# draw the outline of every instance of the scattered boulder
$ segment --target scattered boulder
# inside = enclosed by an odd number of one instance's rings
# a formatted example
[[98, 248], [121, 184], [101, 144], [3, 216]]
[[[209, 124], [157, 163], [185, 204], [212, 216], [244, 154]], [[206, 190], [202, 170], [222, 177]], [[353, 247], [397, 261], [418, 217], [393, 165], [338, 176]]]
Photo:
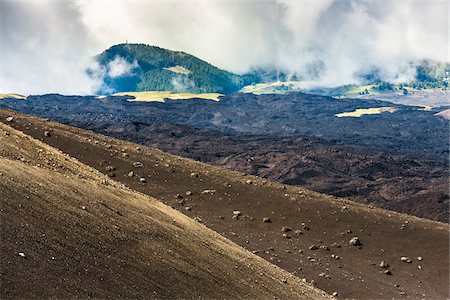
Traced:
[[418, 261], [422, 261], [424, 259], [420, 256], [418, 256], [417, 259]]
[[186, 196], [192, 196], [193, 195], [192, 191], [188, 191], [184, 194], [186, 194]]
[[318, 248], [319, 247], [315, 245], [311, 245], [309, 248], [309, 250], [317, 250]]
[[139, 168], [144, 167], [143, 163], [139, 161], [135, 162], [134, 161], [133, 165], [135, 168]]
[[333, 292], [332, 295], [333, 297], [337, 297], [338, 295], [338, 293], [337, 292]]
[[216, 190], [205, 190], [200, 193], [202, 194], [215, 194]]
[[191, 177], [198, 178], [199, 177], [199, 173], [192, 172], [190, 175]]
[[383, 261], [381, 261], [379, 265], [381, 269], [382, 268], [388, 268], [389, 266], [389, 264], [387, 262]]
[[44, 136], [49, 137], [51, 136], [51, 133], [48, 131], [44, 131]]
[[383, 273], [386, 275], [392, 275], [392, 272], [389, 270], [385, 270]]
[[201, 218], [200, 217], [196, 217], [193, 219], [199, 223], [202, 223], [203, 222]]
[[128, 174], [128, 177], [133, 177], [135, 175], [133, 171], [129, 171], [131, 172], [128, 172], [127, 176]]
[[233, 219], [238, 219], [241, 214], [241, 212], [236, 210], [237, 211], [233, 211]]
[[401, 261], [402, 261], [406, 263], [412, 263], [412, 260], [408, 257], [403, 256], [402, 258], [401, 256]]
[[271, 223], [272, 222], [270, 218], [269, 217], [265, 217], [261, 220], [263, 220], [263, 222], [267, 223]]
[[333, 258], [337, 260], [340, 260], [343, 259], [339, 256], [335, 254], [333, 254], [332, 253], [331, 258]]
[[331, 276], [325, 273], [321, 273], [317, 276], [322, 277], [324, 277], [328, 279], [331, 279]]
[[286, 233], [283, 233], [282, 237], [283, 236], [285, 238], [289, 239], [292, 237]]
[[289, 227], [285, 226], [283, 227], [282, 227], [281, 231], [284, 232], [289, 232], [293, 230]]
[[141, 183], [146, 183], [146, 179], [143, 177], [141, 177], [140, 180]]
[[19, 252], [18, 255], [24, 258], [26, 258], [26, 257], [25, 253], [21, 252]]
[[359, 238], [355, 236], [355, 237], [352, 238], [349, 242], [350, 245], [357, 246], [361, 246], [362, 244]]
[[15, 119], [11, 116], [10, 116], [6, 118], [6, 121], [11, 122], [15, 121], [13, 120]]
[[246, 179], [246, 184], [251, 184], [254, 182], [252, 180], [248, 179], [247, 181]]

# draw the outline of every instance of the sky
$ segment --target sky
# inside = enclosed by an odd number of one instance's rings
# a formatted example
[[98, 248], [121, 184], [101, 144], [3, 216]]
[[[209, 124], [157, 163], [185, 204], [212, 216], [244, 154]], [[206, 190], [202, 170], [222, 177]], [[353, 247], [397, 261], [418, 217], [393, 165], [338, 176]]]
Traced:
[[95, 67], [93, 56], [118, 43], [143, 43], [187, 52], [229, 71], [242, 74], [256, 67], [269, 67], [290, 74], [299, 74], [324, 86], [357, 83], [361, 74], [377, 68], [382, 79], [398, 82], [412, 79], [415, 75], [412, 63], [425, 59], [449, 61], [449, 30], [450, 0], [269, 0], [255, 1], [235, 0], [171, 1], [150, 1], [136, 0], [126, 1], [88, 0], [68, 1], [60, 0], [46, 1], [0, 0], [0, 93], [12, 92], [26, 95], [50, 93], [75, 94], [92, 94], [100, 83], [87, 75], [85, 69]]

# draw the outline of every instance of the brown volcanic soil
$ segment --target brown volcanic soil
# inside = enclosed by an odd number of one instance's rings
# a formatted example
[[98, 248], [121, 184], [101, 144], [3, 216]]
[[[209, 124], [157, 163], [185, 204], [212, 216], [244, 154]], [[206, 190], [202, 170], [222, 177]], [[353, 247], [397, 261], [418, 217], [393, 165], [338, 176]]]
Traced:
[[[271, 262], [309, 281], [314, 280], [318, 287], [330, 293], [336, 291], [341, 298], [418, 298], [443, 299], [449, 297], [449, 254], [448, 225], [358, 204], [294, 187], [288, 187], [262, 179], [199, 163], [126, 142], [106, 137], [71, 127], [16, 113], [3, 111], [0, 119], [4, 122], [6, 115], [13, 115], [15, 119], [12, 126], [61, 150], [132, 188], [161, 200], [191, 217], [200, 217], [204, 224]], [[389, 264], [392, 275], [385, 275], [379, 265], [383, 259]], [[362, 242], [362, 246], [349, 245], [349, 240], [357, 235]], [[295, 231], [287, 232], [287, 239], [280, 229], [287, 225]], [[399, 260], [403, 256], [411, 257], [413, 263], [406, 263]], [[237, 219], [232, 219], [234, 210], [238, 210], [243, 214]], [[145, 167], [135, 168], [133, 162], [141, 161]], [[271, 223], [262, 222], [262, 217], [270, 217]], [[212, 189], [216, 192], [203, 194], [202, 191]], [[317, 250], [309, 250], [312, 245], [319, 246]], [[146, 178], [146, 184], [139, 181], [140, 177]], [[134, 171], [134, 177], [127, 176], [130, 171]], [[43, 136], [46, 130], [50, 132], [50, 136]], [[198, 177], [191, 176], [192, 172], [199, 173]], [[192, 195], [186, 196], [186, 191], [191, 191]], [[336, 255], [342, 259], [332, 258]], [[416, 258], [422, 256], [421, 262]], [[245, 183], [250, 179], [252, 184]]]
[[449, 222], [449, 187], [448, 164], [444, 159], [436, 157], [431, 158], [418, 155], [391, 153], [360, 147], [339, 145], [319, 139], [302, 137], [267, 137], [237, 134], [231, 135], [223, 133], [196, 129], [186, 126], [167, 124], [145, 124], [139, 123], [123, 124], [119, 123], [103, 127], [92, 126], [94, 130], [117, 138], [135, 141], [150, 147], [154, 147], [174, 154], [208, 163], [226, 167], [233, 170], [263, 177], [283, 183], [301, 186], [318, 192], [346, 198], [351, 200], [421, 217], [444, 222]]
[[150, 197], [130, 190], [108, 179], [103, 175], [52, 148], [0, 123], [0, 206], [1, 228], [0, 265], [0, 298], [42, 299], [47, 298], [110, 298], [114, 299], [159, 298], [169, 299], [178, 298], [254, 298], [327, 299], [332, 297], [283, 270], [254, 255], [202, 225]]

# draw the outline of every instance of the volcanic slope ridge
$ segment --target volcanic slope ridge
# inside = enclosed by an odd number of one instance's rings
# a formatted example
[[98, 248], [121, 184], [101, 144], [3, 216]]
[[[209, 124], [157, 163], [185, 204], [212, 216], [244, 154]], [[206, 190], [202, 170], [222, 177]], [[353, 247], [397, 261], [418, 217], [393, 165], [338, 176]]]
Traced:
[[[275, 264], [330, 294], [336, 292], [338, 298], [412, 298], [444, 299], [448, 297], [449, 285], [449, 226], [445, 224], [359, 204], [296, 187], [287, 186], [251, 176], [164, 153], [158, 150], [100, 135], [92, 132], [3, 109], [0, 113], [1, 121], [60, 150], [133, 189], [158, 199], [219, 233], [270, 262]], [[10, 116], [12, 121], [5, 121]]]
[[188, 217], [149, 196], [131, 190], [58, 150], [0, 122], [0, 198], [1, 242], [0, 251], [0, 299], [87, 298], [119, 299], [158, 298], [168, 299], [217, 298], [235, 299], [246, 298], [327, 299], [331, 296], [244, 249]]

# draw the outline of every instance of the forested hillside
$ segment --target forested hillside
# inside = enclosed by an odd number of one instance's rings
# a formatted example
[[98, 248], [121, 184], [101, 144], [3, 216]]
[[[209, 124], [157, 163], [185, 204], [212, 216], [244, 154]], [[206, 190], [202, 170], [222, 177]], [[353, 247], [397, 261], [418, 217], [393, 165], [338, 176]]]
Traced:
[[178, 51], [173, 51], [143, 44], [119, 44], [112, 47], [102, 53], [95, 58], [98, 63], [98, 68], [87, 70], [91, 76], [100, 79], [103, 83], [98, 92], [103, 93], [109, 93], [131, 91], [169, 91], [203, 93], [229, 93], [237, 91], [246, 85], [256, 81], [256, 76], [249, 75], [241, 76], [220, 69], [192, 55]]

